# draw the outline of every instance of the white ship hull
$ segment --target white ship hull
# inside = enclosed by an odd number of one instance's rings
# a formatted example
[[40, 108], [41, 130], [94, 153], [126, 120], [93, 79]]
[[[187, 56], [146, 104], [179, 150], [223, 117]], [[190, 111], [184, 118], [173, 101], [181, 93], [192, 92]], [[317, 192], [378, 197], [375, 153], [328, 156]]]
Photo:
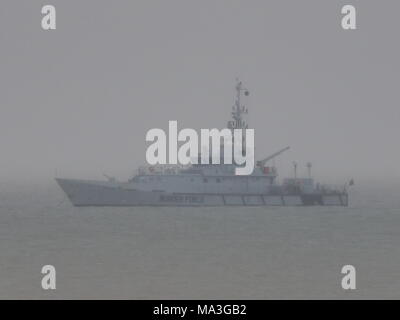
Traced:
[[302, 206], [313, 205], [344, 206], [348, 206], [348, 196], [346, 193], [324, 194], [290, 195], [285, 194], [281, 195], [257, 194], [218, 194], [196, 193], [170, 193], [158, 191], [147, 191], [132, 189], [129, 183], [121, 183], [109, 181], [97, 181], [66, 179], [56, 179], [58, 183], [74, 206]]
[[[288, 146], [261, 160], [257, 161], [251, 172], [245, 175], [237, 174], [238, 169], [243, 169], [248, 165], [236, 160], [236, 149], [232, 151], [232, 146], [238, 145], [241, 149], [242, 155], [250, 153], [254, 157], [254, 150], [245, 144], [238, 144], [240, 137], [234, 141], [234, 130], [247, 130], [248, 126], [243, 117], [247, 110], [241, 102], [241, 96], [244, 92], [246, 97], [249, 93], [238, 80], [236, 87], [236, 100], [231, 112], [232, 118], [227, 125], [231, 143], [225, 144], [225, 136], [218, 151], [212, 142], [212, 157], [209, 148], [206, 156], [202, 153], [204, 145], [197, 157], [192, 157], [192, 150], [190, 164], [185, 166], [166, 166], [163, 159], [159, 166], [153, 164], [147, 168], [139, 168], [136, 174], [126, 182], [118, 182], [115, 178], [107, 177], [109, 181], [98, 181], [63, 179], [55, 179], [75, 206], [309, 206], [313, 205], [348, 206], [348, 196], [345, 189], [335, 189], [319, 184], [315, 185], [311, 173], [311, 163], [307, 164], [308, 178], [297, 177], [297, 163], [294, 163], [294, 178], [286, 178], [281, 185], [277, 184], [276, 179], [278, 175], [275, 166], [268, 166], [267, 163], [288, 150]], [[214, 161], [214, 155], [218, 155], [220, 151], [219, 161]], [[233, 152], [234, 160], [229, 156]], [[247, 138], [242, 141], [247, 142]]]

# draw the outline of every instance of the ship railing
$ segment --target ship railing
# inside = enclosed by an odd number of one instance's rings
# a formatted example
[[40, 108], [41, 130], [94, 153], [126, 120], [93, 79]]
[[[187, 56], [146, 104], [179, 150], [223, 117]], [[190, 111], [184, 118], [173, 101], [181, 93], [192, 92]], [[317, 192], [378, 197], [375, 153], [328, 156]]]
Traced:
[[334, 185], [321, 184], [317, 183], [315, 187], [315, 190], [323, 194], [342, 194], [347, 192], [346, 188], [342, 186]]
[[179, 174], [180, 171], [187, 168], [187, 166], [177, 165], [150, 165], [146, 166], [142, 166], [138, 168], [137, 173], [140, 175], [153, 175], [172, 174]]

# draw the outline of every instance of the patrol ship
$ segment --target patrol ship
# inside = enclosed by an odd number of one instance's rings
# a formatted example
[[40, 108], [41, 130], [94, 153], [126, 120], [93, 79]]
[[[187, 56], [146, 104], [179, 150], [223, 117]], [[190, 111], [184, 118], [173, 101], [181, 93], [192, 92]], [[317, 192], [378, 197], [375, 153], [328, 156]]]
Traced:
[[[141, 167], [133, 177], [127, 181], [121, 182], [111, 177], [101, 181], [56, 178], [57, 182], [74, 206], [311, 206], [315, 205], [328, 206], [348, 206], [348, 194], [345, 186], [340, 189], [331, 188], [315, 183], [311, 175], [311, 163], [307, 164], [309, 176], [305, 178], [297, 177], [297, 164], [294, 162], [294, 177], [284, 179], [280, 185], [277, 181], [278, 174], [276, 167], [269, 165], [270, 161], [290, 148], [286, 147], [257, 162], [253, 172], [249, 175], [235, 175], [236, 164], [193, 164], [186, 167], [172, 166], [153, 166]], [[242, 82], [237, 81], [235, 104], [232, 108], [232, 119], [227, 126], [231, 130], [239, 128], [249, 128], [243, 118], [248, 112], [241, 102], [242, 95], [248, 96], [249, 92], [243, 86]]]

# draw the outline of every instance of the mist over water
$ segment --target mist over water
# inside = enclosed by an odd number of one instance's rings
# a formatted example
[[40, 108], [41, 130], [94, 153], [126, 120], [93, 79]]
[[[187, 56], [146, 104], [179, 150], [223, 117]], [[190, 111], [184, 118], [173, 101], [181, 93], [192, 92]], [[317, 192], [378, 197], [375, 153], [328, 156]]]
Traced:
[[[399, 178], [400, 151], [395, 146], [400, 133], [398, 100], [399, 64], [400, 47], [397, 40], [399, 2], [385, 0], [381, 6], [370, 0], [357, 4], [358, 30], [344, 31], [341, 27], [341, 3], [334, 1], [304, 0], [248, 1], [214, 0], [192, 1], [173, 0], [163, 1], [111, 1], [106, 0], [70, 1], [53, 0], [60, 23], [55, 31], [43, 31], [40, 26], [42, 1], [25, 1], [3, 0], [0, 14], [1, 72], [0, 81], [0, 144], [1, 148], [0, 179], [53, 178], [57, 169], [59, 175], [67, 177], [98, 178], [104, 172], [122, 179], [130, 175], [135, 168], [145, 162], [145, 133], [152, 128], [167, 129], [169, 120], [175, 120], [184, 128], [220, 128], [226, 126], [234, 100], [235, 77], [239, 77], [250, 91], [250, 96], [243, 101], [250, 111], [246, 121], [255, 131], [256, 158], [261, 159], [288, 145], [292, 148], [280, 161], [283, 175], [290, 174], [292, 161], [297, 161], [302, 169], [311, 160], [317, 176], [344, 181], [354, 176], [369, 178]], [[17, 12], [17, 19], [8, 12]]]
[[[45, 184], [0, 184], [0, 298], [35, 298], [121, 298], [125, 299], [158, 298], [172, 299], [217, 298], [231, 299], [296, 298], [340, 298], [399, 298], [400, 286], [400, 246], [399, 185], [355, 186], [350, 193], [350, 207], [282, 207], [162, 208], [75, 208], [65, 199], [62, 191], [52, 181]], [[341, 266], [351, 264], [357, 268], [357, 290], [348, 293], [341, 289]], [[41, 267], [46, 264], [55, 265], [57, 272], [57, 290], [48, 292], [41, 289]]]
[[[0, 298], [50, 299], [55, 298], [177, 298], [253, 299], [270, 298], [400, 298], [400, 150], [398, 146], [400, 112], [399, 103], [400, 47], [398, 39], [400, 1], [356, 1], [358, 29], [347, 32], [340, 27], [342, 1], [301, 0], [241, 1], [234, 0], [168, 1], [51, 0], [57, 11], [57, 30], [45, 32], [40, 27], [42, 1], [1, 0], [0, 13]], [[181, 128], [222, 128], [230, 118], [236, 76], [243, 81], [251, 93], [243, 102], [249, 110], [246, 120], [255, 131], [256, 161], [286, 146], [292, 149], [275, 160], [280, 179], [293, 176], [292, 161], [299, 163], [299, 176], [306, 176], [306, 162], [312, 162], [312, 173], [318, 182], [342, 186], [353, 178], [356, 185], [350, 189], [350, 207], [344, 207], [88, 208], [74, 208], [54, 181], [55, 177], [90, 179], [104, 179], [103, 173], [125, 181], [145, 162], [146, 132], [153, 128], [167, 129], [168, 121], [177, 120]], [[341, 289], [341, 267], [348, 263], [357, 268], [357, 291], [346, 292]], [[55, 265], [57, 272], [57, 291], [44, 291], [41, 287], [41, 267], [47, 264]]]

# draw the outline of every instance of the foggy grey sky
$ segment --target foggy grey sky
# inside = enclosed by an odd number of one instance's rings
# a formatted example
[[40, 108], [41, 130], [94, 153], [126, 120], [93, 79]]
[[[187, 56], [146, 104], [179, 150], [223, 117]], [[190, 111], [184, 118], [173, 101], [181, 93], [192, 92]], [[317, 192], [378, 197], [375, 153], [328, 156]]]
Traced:
[[[127, 179], [138, 165], [145, 163], [145, 134], [151, 127], [167, 128], [168, 120], [178, 120], [179, 127], [208, 128], [225, 126], [233, 103], [235, 78], [240, 77], [251, 91], [247, 104], [250, 113], [247, 121], [255, 130], [256, 153], [260, 158], [290, 144], [291, 150], [277, 161], [282, 177], [290, 173], [293, 159], [303, 167], [308, 160], [313, 162], [317, 177], [334, 179], [391, 177], [400, 178], [399, 121], [400, 21], [398, 17], [400, 6], [399, 1], [299, 1], [175, 0], [153, 1], [39, 1], [3, 0], [0, 4], [0, 179], [51, 179], [57, 169], [60, 176], [87, 178], [100, 178], [103, 172]], [[57, 31], [41, 30], [41, 6], [52, 3], [57, 8]], [[344, 31], [341, 27], [341, 6], [352, 3], [357, 9], [357, 31]]]

